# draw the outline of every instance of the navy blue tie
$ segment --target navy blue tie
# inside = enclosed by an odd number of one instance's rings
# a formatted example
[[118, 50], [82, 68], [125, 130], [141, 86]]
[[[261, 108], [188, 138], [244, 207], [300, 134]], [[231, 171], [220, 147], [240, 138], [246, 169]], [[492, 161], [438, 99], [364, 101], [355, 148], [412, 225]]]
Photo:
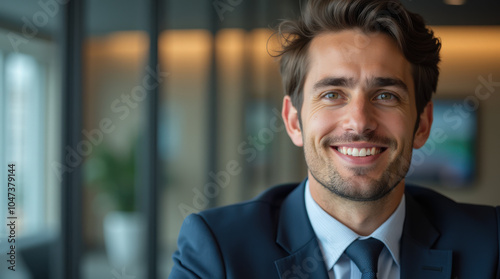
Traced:
[[356, 240], [349, 245], [345, 251], [347, 255], [356, 265], [362, 273], [361, 279], [377, 279], [377, 274], [378, 258], [380, 253], [384, 246], [382, 242], [374, 238], [369, 238], [364, 240]]

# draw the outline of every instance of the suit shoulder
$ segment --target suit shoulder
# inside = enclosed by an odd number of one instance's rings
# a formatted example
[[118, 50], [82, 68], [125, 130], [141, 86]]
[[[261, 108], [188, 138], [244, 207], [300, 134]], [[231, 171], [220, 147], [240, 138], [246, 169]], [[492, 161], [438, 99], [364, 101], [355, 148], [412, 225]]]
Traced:
[[433, 190], [427, 188], [410, 185], [406, 187], [406, 194], [417, 203], [430, 219], [434, 221], [434, 223], [445, 224], [453, 223], [460, 224], [465, 224], [468, 226], [481, 226], [488, 229], [493, 224], [495, 224], [498, 217], [495, 207], [490, 206], [462, 203], [457, 202]]
[[406, 194], [410, 194], [413, 199], [420, 203], [435, 204], [440, 204], [444, 206], [456, 206], [460, 207], [476, 209], [481, 210], [494, 210], [494, 207], [485, 205], [461, 203], [455, 201], [450, 198], [431, 189], [424, 187], [412, 185], [406, 185]]
[[206, 210], [199, 213], [199, 215], [207, 221], [207, 223], [212, 224], [223, 217], [227, 220], [237, 219], [243, 221], [247, 221], [247, 222], [253, 218], [262, 217], [263, 211], [268, 212], [278, 212], [281, 205], [285, 199], [299, 184], [297, 183], [291, 183], [289, 184], [283, 184], [272, 187], [263, 192], [253, 199], [243, 202]]

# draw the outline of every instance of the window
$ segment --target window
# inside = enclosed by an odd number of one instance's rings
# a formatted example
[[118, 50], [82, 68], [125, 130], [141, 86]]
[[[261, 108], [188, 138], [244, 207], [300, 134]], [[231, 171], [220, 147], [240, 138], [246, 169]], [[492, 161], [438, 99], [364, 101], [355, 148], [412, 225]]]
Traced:
[[[60, 184], [56, 173], [50, 167], [52, 162], [58, 158], [59, 152], [60, 123], [59, 125], [60, 106], [58, 102], [60, 98], [57, 47], [55, 43], [44, 39], [32, 38], [16, 52], [10, 44], [0, 44], [0, 88], [2, 92], [0, 99], [0, 154], [5, 176], [0, 189], [0, 217], [6, 221], [8, 216], [15, 216], [15, 240], [18, 265], [25, 260], [24, 256], [30, 248], [33, 239], [44, 239], [48, 241], [55, 239], [58, 232], [60, 215], [59, 196]], [[3, 259], [4, 255], [3, 251], [11, 244], [6, 241], [12, 234], [10, 227], [0, 225], [0, 245], [2, 253], [2, 263], [0, 273], [0, 278], [8, 270]], [[8, 209], [8, 201], [6, 173], [8, 164], [15, 164], [14, 196], [10, 196], [13, 207]], [[0, 35], [7, 36], [15, 32], [0, 29]]]

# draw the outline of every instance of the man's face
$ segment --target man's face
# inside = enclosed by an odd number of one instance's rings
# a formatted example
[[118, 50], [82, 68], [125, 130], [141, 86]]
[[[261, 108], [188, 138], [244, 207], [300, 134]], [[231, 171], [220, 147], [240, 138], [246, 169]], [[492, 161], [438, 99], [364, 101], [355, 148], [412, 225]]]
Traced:
[[337, 195], [352, 200], [367, 201], [380, 199], [401, 183], [409, 168], [413, 148], [420, 148], [425, 142], [428, 136], [432, 119], [432, 102], [427, 106], [423, 113], [419, 127], [414, 134], [417, 117], [414, 87], [411, 65], [405, 58], [393, 40], [385, 34], [364, 34], [357, 30], [346, 30], [339, 32], [327, 32], [313, 39], [308, 52], [309, 58], [309, 69], [304, 86], [301, 113], [301, 124], [299, 124], [297, 111], [291, 104], [289, 97], [285, 97], [283, 111], [288, 133], [296, 145], [303, 146], [310, 180], [318, 183]]

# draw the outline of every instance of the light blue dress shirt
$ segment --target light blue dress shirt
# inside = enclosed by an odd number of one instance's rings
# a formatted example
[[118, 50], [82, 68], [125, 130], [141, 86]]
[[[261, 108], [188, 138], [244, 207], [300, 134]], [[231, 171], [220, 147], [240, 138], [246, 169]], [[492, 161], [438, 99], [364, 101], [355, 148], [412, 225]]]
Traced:
[[402, 233], [405, 215], [405, 199], [404, 194], [398, 207], [392, 215], [378, 228], [369, 236], [364, 237], [360, 236], [328, 214], [315, 202], [311, 195], [309, 187], [309, 181], [307, 181], [305, 192], [305, 203], [308, 216], [319, 243], [330, 279], [357, 279], [361, 278], [361, 273], [355, 264], [344, 253], [345, 249], [355, 240], [359, 238], [363, 239], [371, 237], [378, 239], [385, 244], [378, 261], [378, 279], [400, 279], [400, 241]]

